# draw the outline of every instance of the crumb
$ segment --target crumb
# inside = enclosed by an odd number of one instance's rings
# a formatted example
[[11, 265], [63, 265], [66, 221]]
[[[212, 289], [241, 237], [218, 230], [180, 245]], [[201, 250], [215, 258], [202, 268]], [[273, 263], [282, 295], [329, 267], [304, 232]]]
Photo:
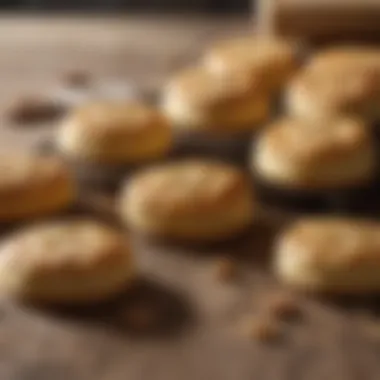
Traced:
[[17, 123], [31, 123], [45, 121], [52, 119], [58, 116], [62, 113], [62, 109], [59, 105], [54, 102], [42, 97], [36, 96], [27, 96], [18, 99], [10, 106], [7, 113], [10, 120]]
[[253, 317], [244, 322], [244, 333], [248, 338], [262, 342], [271, 342], [276, 340], [280, 337], [281, 331], [279, 323], [269, 318], [264, 319], [263, 317]]
[[222, 258], [224, 259], [219, 259], [215, 264], [216, 268], [215, 269], [215, 274], [217, 279], [223, 282], [226, 282], [236, 278], [237, 272], [237, 266], [235, 262], [231, 259], [227, 258]]
[[64, 82], [70, 86], [75, 87], [83, 87], [87, 86], [90, 82], [91, 80], [91, 76], [89, 72], [84, 70], [73, 70], [68, 72], [67, 72], [64, 77]]
[[266, 302], [267, 302], [266, 309], [271, 315], [271, 316], [282, 319], [289, 319], [294, 318], [300, 315], [300, 309], [297, 300], [292, 296], [288, 294], [283, 294], [279, 293], [269, 297]]
[[145, 331], [152, 329], [156, 324], [157, 318], [156, 314], [150, 307], [144, 306], [135, 306], [124, 311], [122, 316], [123, 320], [127, 325], [129, 327], [138, 332]]

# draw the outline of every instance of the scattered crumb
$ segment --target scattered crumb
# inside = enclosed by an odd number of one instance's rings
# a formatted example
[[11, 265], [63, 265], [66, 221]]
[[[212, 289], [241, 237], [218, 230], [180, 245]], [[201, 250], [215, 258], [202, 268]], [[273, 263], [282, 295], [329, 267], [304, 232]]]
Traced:
[[300, 309], [297, 300], [291, 295], [282, 293], [278, 293], [271, 296], [267, 299], [266, 309], [270, 314], [273, 317], [281, 319], [289, 319], [294, 318], [300, 315]]
[[64, 82], [68, 85], [74, 87], [82, 87], [87, 86], [90, 82], [92, 78], [89, 72], [84, 70], [74, 70], [67, 72], [64, 77]]
[[269, 342], [277, 340], [280, 336], [281, 332], [280, 326], [278, 322], [272, 319], [268, 318], [264, 319], [263, 317], [252, 317], [245, 321], [243, 326], [244, 328], [244, 333], [248, 338], [262, 342]]
[[43, 97], [35, 96], [26, 96], [16, 100], [9, 108], [7, 112], [7, 115], [10, 120], [17, 123], [30, 123], [46, 121], [54, 118], [58, 116], [62, 113], [62, 107], [50, 100]]
[[155, 312], [149, 307], [145, 306], [135, 306], [124, 311], [122, 316], [123, 318], [123, 322], [127, 324], [127, 326], [138, 332], [145, 331], [152, 329], [156, 324], [157, 320], [157, 316]]
[[221, 258], [223, 259], [218, 259], [216, 263], [215, 264], [215, 274], [217, 279], [223, 282], [225, 282], [233, 280], [237, 275], [237, 264], [232, 259], [226, 258]]

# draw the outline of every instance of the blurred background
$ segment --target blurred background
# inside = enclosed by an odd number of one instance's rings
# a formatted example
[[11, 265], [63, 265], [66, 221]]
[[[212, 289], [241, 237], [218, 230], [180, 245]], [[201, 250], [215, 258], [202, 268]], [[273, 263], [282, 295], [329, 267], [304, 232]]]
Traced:
[[252, 1], [246, 0], [0, 0], [0, 7], [2, 10], [23, 11], [42, 11], [93, 12], [118, 12], [122, 11], [157, 12], [192, 12], [215, 13], [242, 13], [249, 10]]

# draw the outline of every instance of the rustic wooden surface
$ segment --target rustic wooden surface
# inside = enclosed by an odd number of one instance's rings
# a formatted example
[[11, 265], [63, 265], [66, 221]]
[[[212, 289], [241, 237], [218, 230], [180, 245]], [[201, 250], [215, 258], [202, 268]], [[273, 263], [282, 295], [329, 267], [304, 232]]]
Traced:
[[[145, 88], [157, 88], [174, 69], [194, 61], [208, 44], [222, 36], [241, 33], [251, 29], [251, 20], [233, 17], [212, 19], [189, 16], [183, 18], [174, 16], [158, 17], [153, 16], [137, 17], [66, 17], [48, 16], [40, 17], [34, 16], [17, 17], [3, 15], [0, 19], [0, 77], [2, 85], [0, 91], [0, 106], [6, 105], [17, 96], [55, 88], [67, 70], [81, 68], [88, 70], [96, 77], [103, 77], [129, 80]], [[7, 147], [9, 141], [17, 145], [24, 142], [28, 145], [32, 139], [37, 139], [44, 133], [35, 129], [30, 131], [23, 129], [21, 133], [3, 127], [1, 142]]]
[[[380, 322], [376, 322], [376, 308], [363, 301], [344, 303], [306, 298], [301, 300], [302, 316], [299, 320], [285, 325], [284, 334], [278, 342], [269, 345], [256, 343], [238, 332], [237, 324], [246, 314], [260, 313], [260, 301], [278, 287], [266, 268], [266, 258], [270, 256], [270, 241], [279, 226], [268, 220], [241, 241], [206, 250], [170, 248], [136, 239], [137, 261], [142, 278], [131, 292], [109, 304], [78, 311], [41, 310], [4, 303], [0, 305], [0, 380], [243, 380], [378, 380], [380, 375]], [[80, 65], [100, 76], [128, 77], [145, 86], [158, 86], [173, 67], [197, 54], [212, 38], [250, 28], [249, 20], [135, 19], [17, 19], [7, 17], [0, 20], [0, 90], [1, 104], [6, 104], [13, 96], [53, 84], [64, 70]], [[45, 136], [54, 126], [14, 128], [4, 122], [1, 131], [1, 149], [28, 148]], [[128, 311], [141, 305], [157, 311], [157, 328], [141, 335], [126, 322]], [[222, 255], [236, 256], [239, 266], [239, 274], [233, 283], [220, 283], [215, 276], [214, 259]]]
[[301, 36], [313, 42], [350, 41], [379, 41], [380, 37], [380, 26], [378, 22], [380, 11], [380, 3], [376, 0], [258, 0], [258, 9], [260, 16], [259, 30], [270, 31], [291, 36]]

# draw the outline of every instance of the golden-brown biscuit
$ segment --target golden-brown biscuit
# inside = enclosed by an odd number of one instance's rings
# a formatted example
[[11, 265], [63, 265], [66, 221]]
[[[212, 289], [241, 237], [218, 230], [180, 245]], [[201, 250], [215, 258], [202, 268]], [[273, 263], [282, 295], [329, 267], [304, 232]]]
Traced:
[[298, 119], [285, 118], [278, 121], [269, 126], [258, 138], [252, 154], [251, 165], [253, 171], [261, 179], [268, 183], [281, 187], [319, 190], [352, 187], [368, 183], [375, 178], [376, 170], [376, 157], [374, 144], [368, 126], [364, 122], [351, 118], [338, 118], [329, 120], [309, 122]]
[[237, 74], [221, 77], [213, 75], [202, 67], [194, 67], [183, 71], [170, 80], [162, 93], [162, 107], [164, 112], [171, 121], [175, 129], [179, 131], [196, 131], [220, 133], [236, 133], [256, 130], [270, 114], [268, 95], [245, 74]]
[[13, 153], [2, 153], [0, 156], [0, 222], [7, 222], [20, 220], [42, 216], [51, 213], [60, 211], [72, 204], [76, 196], [76, 190], [74, 182], [66, 166], [59, 159], [52, 157], [44, 157], [33, 155]]
[[134, 164], [162, 157], [170, 150], [172, 141], [171, 129], [167, 120], [159, 111], [145, 105], [138, 103], [113, 101], [115, 102], [94, 103], [81, 107], [68, 116], [61, 126], [57, 139], [57, 144], [60, 151], [68, 157], [85, 161], [109, 164]]
[[298, 56], [299, 48], [292, 42], [273, 38], [248, 36], [246, 37], [238, 38], [225, 41], [210, 49], [205, 58], [205, 64], [211, 72], [216, 74], [229, 75], [232, 73], [248, 73], [252, 79], [259, 80], [261, 84], [272, 91], [277, 91], [282, 87], [294, 72], [298, 65]]
[[290, 227], [280, 236], [276, 247], [274, 268], [277, 274], [282, 281], [301, 290], [335, 293], [351, 293], [355, 294], [380, 291], [380, 222], [338, 218], [324, 217], [320, 218], [301, 220]]
[[209, 161], [199, 161], [193, 160], [167, 164], [150, 168], [138, 174], [126, 185], [121, 194], [120, 205], [122, 216], [126, 222], [133, 228], [147, 234], [170, 238], [194, 241], [204, 241], [221, 240], [229, 238], [245, 229], [253, 221], [253, 201], [248, 181], [238, 169], [225, 164]]
[[19, 231], [4, 241], [0, 246], [0, 291], [3, 296], [34, 302], [51, 303], [84, 303], [102, 300], [118, 292], [130, 281], [133, 271], [131, 252], [124, 236], [120, 233], [100, 223], [89, 220], [80, 219], [38, 224]]
[[380, 99], [380, 62], [379, 55], [367, 53], [356, 55], [337, 51], [318, 58], [293, 78], [287, 91], [286, 98], [286, 107], [291, 115], [304, 118], [324, 118], [344, 114], [364, 117], [371, 121], [379, 119], [380, 115], [379, 107]]
[[353, 45], [349, 46], [345, 46], [331, 47], [318, 52], [309, 60], [308, 67], [314, 70], [319, 70], [328, 69], [333, 66], [339, 66], [355, 63], [353, 64], [370, 65], [374, 65], [374, 67], [379, 67], [380, 61], [380, 49], [376, 47]]

